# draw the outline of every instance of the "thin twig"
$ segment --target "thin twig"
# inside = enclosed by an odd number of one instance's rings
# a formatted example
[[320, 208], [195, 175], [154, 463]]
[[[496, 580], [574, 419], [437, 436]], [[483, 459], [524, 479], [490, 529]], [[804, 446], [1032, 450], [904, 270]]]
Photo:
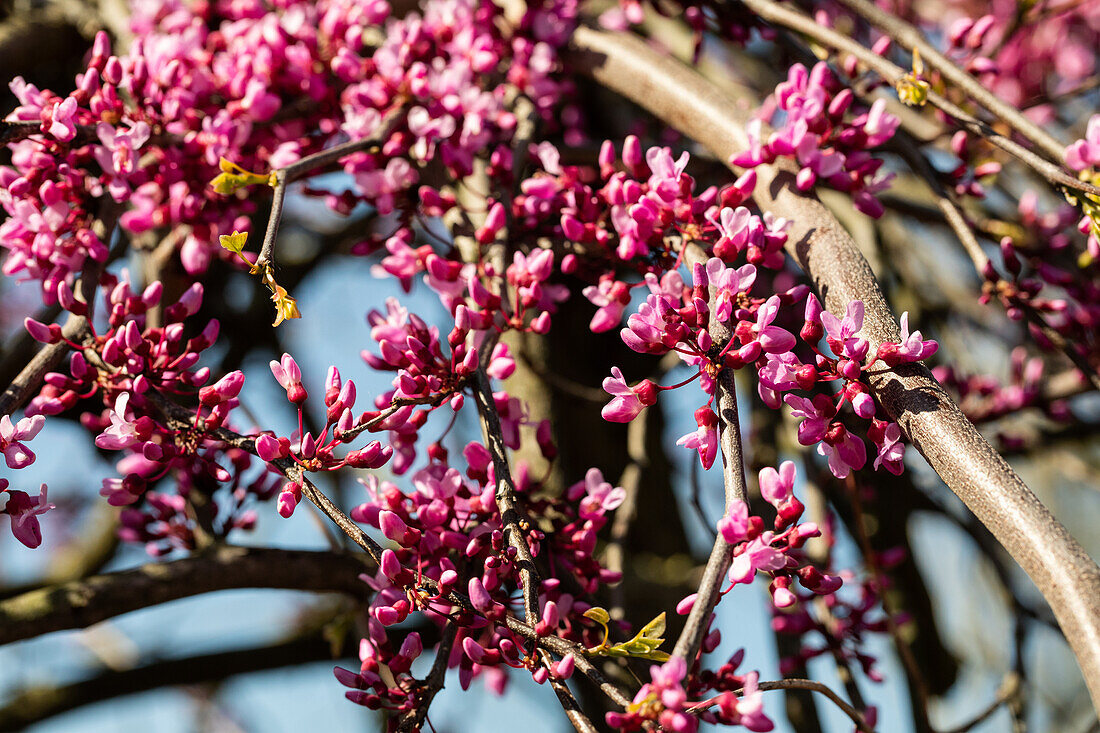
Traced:
[[[898, 151], [914, 171], [927, 183], [946, 222], [958, 239], [972, 262], [979, 277], [983, 279], [991, 264], [959, 206], [949, 195], [922, 153], [908, 146], [901, 145]], [[1044, 316], [1026, 301], [1019, 300], [1015, 304], [1030, 322], [1059, 350], [1077, 367], [1094, 389], [1100, 390], [1100, 373], [1057, 331], [1047, 321]]]
[[529, 522], [521, 515], [516, 497], [515, 485], [510, 470], [499, 417], [488, 376], [483, 367], [479, 367], [476, 376], [474, 395], [485, 440], [493, 462], [496, 485], [495, 496], [506, 541], [516, 550], [517, 556], [515, 561], [519, 570], [524, 602], [525, 620], [530, 624], [535, 624], [539, 617], [538, 595], [541, 589], [541, 579], [526, 538]]
[[362, 561], [352, 554], [242, 547], [222, 545], [205, 554], [169, 562], [151, 563], [133, 569], [104, 574], [35, 590], [0, 601], [0, 645], [59, 630], [83, 628], [120, 614], [203, 593], [233, 588], [274, 588], [345, 593], [360, 598], [367, 596], [371, 591], [358, 577], [363, 570]]
[[[693, 665], [709, 626], [712, 612], [720, 597], [720, 590], [732, 559], [732, 547], [719, 531], [716, 537], [699, 585], [696, 598], [672, 654], [684, 658], [689, 668]], [[747, 492], [735, 387], [732, 370], [725, 368], [718, 372], [716, 383], [721, 452], [723, 461], [723, 477], [726, 512], [736, 501], [747, 502]], [[717, 310], [712, 303], [709, 331], [717, 350], [731, 338], [728, 327], [712, 317]], [[685, 259], [689, 265], [706, 262], [706, 255], [698, 245], [689, 244], [685, 251]]]
[[411, 733], [419, 730], [436, 695], [443, 688], [449, 659], [455, 642], [458, 629], [457, 625], [452, 621], [448, 621], [443, 631], [441, 639], [437, 647], [432, 668], [422, 684], [422, 688], [418, 695], [416, 707], [404, 715], [397, 725], [398, 733]]
[[994, 701], [983, 711], [967, 722], [959, 726], [943, 730], [938, 733], [965, 733], [979, 725], [996, 712], [1002, 706], [1016, 698], [1020, 693], [1019, 676], [1009, 673], [1005, 678]]
[[[548, 680], [562, 708], [570, 722], [578, 733], [597, 733], [597, 730], [590, 720], [582, 711], [580, 705], [565, 680], [558, 678], [551, 674]], [[549, 669], [552, 658], [546, 650], [540, 650], [541, 657], [545, 666]]]
[[[757, 682], [757, 689], [761, 691], [787, 690], [796, 689], [807, 690], [821, 694], [829, 699], [849, 717], [861, 733], [874, 733], [873, 728], [868, 724], [864, 715], [853, 707], [838, 694], [829, 687], [815, 680], [792, 678], [780, 680]], [[689, 709], [689, 712], [700, 712], [716, 703], [709, 701]], [[734, 690], [732, 694], [739, 696], [744, 693], [744, 689]]]
[[1029, 119], [1016, 108], [1000, 99], [988, 88], [929, 43], [918, 29], [904, 20], [881, 9], [867, 0], [839, 0], [840, 3], [904, 47], [909, 49], [916, 48], [927, 65], [941, 73], [944, 78], [999, 118], [1015, 131], [1033, 143], [1053, 160], [1063, 161], [1065, 145], [1041, 127]]
[[254, 265], [256, 271], [262, 272], [274, 265], [274, 245], [281, 219], [287, 186], [315, 171], [336, 162], [349, 155], [376, 147], [390, 135], [402, 118], [406, 107], [399, 102], [381, 118], [377, 133], [370, 137], [346, 142], [310, 155], [275, 171], [274, 193], [264, 239], [260, 252]]

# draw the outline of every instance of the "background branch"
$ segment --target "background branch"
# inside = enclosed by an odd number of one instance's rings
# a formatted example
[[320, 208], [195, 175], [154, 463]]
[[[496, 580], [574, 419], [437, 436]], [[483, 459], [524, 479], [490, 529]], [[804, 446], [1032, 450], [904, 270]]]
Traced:
[[357, 577], [366, 569], [361, 560], [353, 555], [307, 551], [250, 548], [222, 545], [205, 554], [165, 563], [150, 563], [134, 569], [101, 575], [32, 591], [0, 601], [0, 645], [60, 630], [83, 628], [118, 615], [177, 599], [214, 591], [238, 588], [264, 588], [343, 593], [360, 598], [367, 597], [370, 588]]

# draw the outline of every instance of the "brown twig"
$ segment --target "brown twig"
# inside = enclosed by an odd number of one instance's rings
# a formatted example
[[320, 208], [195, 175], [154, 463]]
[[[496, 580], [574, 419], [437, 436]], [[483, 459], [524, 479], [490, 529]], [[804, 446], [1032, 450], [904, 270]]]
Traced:
[[[856, 726], [857, 730], [863, 733], [874, 733], [873, 728], [868, 724], [864, 715], [853, 707], [828, 686], [814, 680], [792, 678], [780, 680], [757, 682], [757, 689], [761, 691], [787, 690], [796, 689], [812, 691], [823, 695], [833, 702]], [[713, 702], [692, 707], [689, 712], [700, 712], [714, 704]], [[734, 690], [733, 695], [741, 695], [745, 689]]]
[[9, 697], [0, 712], [0, 731], [23, 731], [33, 724], [83, 706], [132, 694], [179, 685], [191, 685], [226, 679], [235, 675], [296, 666], [318, 661], [331, 661], [334, 657], [332, 642], [320, 631], [311, 631], [295, 638], [267, 645], [181, 658], [155, 661], [122, 671], [105, 671], [98, 676], [57, 687], [32, 687]]
[[945, 79], [999, 118], [1055, 161], [1063, 161], [1065, 146], [1052, 135], [1024, 115], [1016, 108], [1000, 99], [988, 88], [929, 43], [918, 29], [902, 19], [883, 10], [867, 0], [838, 0], [841, 4], [905, 48], [917, 48], [926, 65], [940, 72]]
[[[685, 659], [690, 669], [698, 654], [710, 623], [711, 615], [720, 597], [720, 592], [732, 559], [732, 548], [721, 533], [717, 533], [709, 558], [698, 587], [697, 596], [672, 653]], [[726, 511], [737, 501], [747, 502], [747, 487], [733, 373], [730, 369], [721, 369], [716, 377], [716, 389]], [[708, 329], [717, 350], [731, 338], [729, 327], [713, 318]], [[685, 261], [690, 265], [706, 262], [705, 253], [696, 244], [689, 244], [685, 251]], [[712, 303], [711, 314], [717, 312]]]
[[529, 522], [521, 515], [516, 498], [515, 485], [511, 475], [499, 417], [488, 376], [483, 367], [479, 367], [476, 375], [474, 395], [485, 440], [492, 459], [496, 484], [495, 496], [506, 541], [517, 551], [516, 563], [519, 570], [524, 602], [525, 620], [530, 624], [535, 624], [539, 617], [538, 595], [541, 589], [541, 579], [526, 538]]
[[253, 269], [262, 272], [274, 266], [274, 245], [282, 215], [287, 186], [292, 183], [349, 155], [379, 146], [388, 137], [403, 117], [406, 107], [399, 103], [388, 111], [380, 121], [377, 134], [368, 138], [353, 140], [317, 152], [273, 172], [274, 176], [274, 192], [264, 240]]
[[1020, 694], [1020, 681], [1017, 675], [1009, 673], [1006, 677], [999, 690], [993, 702], [984, 710], [967, 722], [955, 727], [939, 731], [939, 733], [965, 733], [979, 725], [991, 716], [1002, 706], [1010, 702]]
[[450, 656], [456, 639], [458, 628], [454, 621], [448, 621], [442, 634], [431, 670], [422, 684], [422, 688], [418, 696], [416, 707], [404, 715], [397, 725], [398, 733], [412, 733], [419, 730], [428, 713], [431, 704], [438, 692], [443, 689]]
[[[991, 262], [981, 247], [971, 227], [958, 204], [951, 198], [928, 161], [921, 152], [908, 145], [900, 145], [898, 151], [917, 175], [926, 182], [945, 221], [955, 234], [974, 266], [979, 277], [984, 279]], [[1076, 366], [1094, 389], [1100, 390], [1100, 374], [1060, 333], [1050, 326], [1045, 317], [1026, 301], [1018, 300], [1015, 304], [1043, 335]]]
[[369, 589], [358, 577], [364, 570], [363, 563], [353, 555], [333, 553], [242, 547], [223, 545], [205, 554], [164, 563], [150, 563], [134, 569], [101, 575], [35, 590], [0, 601], [0, 645], [60, 630], [84, 628], [114, 616], [177, 599], [229, 588], [269, 588], [341, 592], [358, 597], [367, 596]]

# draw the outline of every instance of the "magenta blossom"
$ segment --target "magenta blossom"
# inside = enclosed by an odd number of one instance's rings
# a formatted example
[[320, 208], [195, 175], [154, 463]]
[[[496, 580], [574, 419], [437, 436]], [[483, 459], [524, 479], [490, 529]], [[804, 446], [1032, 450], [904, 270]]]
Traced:
[[897, 423], [874, 420], [872, 427], [868, 430], [868, 436], [877, 446], [877, 455], [872, 466], [877, 470], [881, 466], [894, 475], [900, 475], [904, 469], [904, 459], [905, 447], [901, 440], [902, 436], [900, 428]]
[[713, 316], [723, 322], [729, 321], [738, 304], [739, 297], [751, 290], [756, 278], [756, 266], [748, 264], [736, 269], [725, 266], [722, 260], [717, 258], [710, 258], [705, 265], [697, 264], [693, 274], [693, 284], [697, 287], [709, 287], [714, 289], [714, 301]]
[[13, 534], [19, 541], [29, 548], [33, 549], [39, 547], [42, 541], [41, 529], [38, 517], [56, 506], [47, 501], [47, 487], [43, 482], [40, 489], [40, 496], [32, 498], [28, 493], [17, 490], [7, 490], [8, 500], [3, 512], [11, 516], [11, 526]]
[[612, 401], [603, 407], [601, 414], [604, 419], [610, 422], [631, 422], [642, 410], [656, 402], [656, 386], [649, 380], [644, 380], [633, 387], [628, 386], [619, 367], [611, 367], [612, 376], [604, 379], [602, 385], [604, 390], [612, 395]]
[[830, 427], [829, 434], [818, 446], [818, 453], [827, 457], [830, 470], [837, 479], [845, 479], [851, 471], [863, 468], [866, 462], [866, 447], [862, 440], [848, 431], [838, 423]]
[[576, 484], [569, 489], [568, 497], [574, 501], [580, 498], [580, 516], [585, 519], [589, 519], [601, 516], [619, 507], [625, 499], [626, 493], [622, 487], [613, 487], [611, 483], [605, 481], [602, 472], [597, 468], [590, 468], [585, 475], [585, 480]]
[[140, 439], [133, 417], [127, 415], [130, 396], [129, 392], [122, 392], [117, 398], [113, 409], [110, 413], [111, 424], [95, 439], [95, 443], [98, 447], [108, 450], [117, 450], [135, 445]]
[[698, 452], [700, 461], [704, 469], [708, 469], [713, 465], [718, 449], [718, 436], [717, 431], [718, 417], [709, 407], [705, 406], [696, 410], [695, 417], [698, 429], [685, 435], [678, 440], [677, 444]]
[[827, 311], [821, 312], [821, 322], [827, 333], [827, 342], [837, 356], [849, 359], [860, 364], [866, 356], [869, 346], [869, 342], [858, 335], [863, 326], [864, 312], [864, 303], [860, 300], [852, 300], [847, 306], [844, 318], [840, 319]]
[[876, 356], [891, 366], [895, 366], [899, 364], [919, 361], [934, 355], [938, 349], [938, 343], [933, 340], [924, 340], [920, 330], [909, 332], [908, 312], [904, 312], [900, 320], [901, 332], [901, 339], [899, 344], [885, 343], [880, 345]]
[[793, 489], [796, 473], [796, 468], [794, 463], [790, 461], [785, 461], [779, 465], [779, 470], [769, 467], [762, 469], [759, 474], [759, 484], [762, 497], [772, 505], [778, 507], [793, 495]]
[[41, 431], [46, 419], [41, 415], [21, 418], [14, 426], [8, 414], [0, 417], [0, 450], [4, 455], [7, 466], [12, 469], [21, 469], [33, 463], [36, 455], [21, 442], [33, 439]]
[[825, 437], [832, 419], [836, 415], [836, 410], [830, 398], [824, 395], [817, 395], [812, 399], [789, 394], [783, 399], [792, 409], [792, 415], [796, 418], [801, 418], [797, 433], [799, 443], [807, 446], [812, 445]]
[[778, 316], [780, 307], [780, 299], [778, 295], [772, 295], [758, 310], [755, 324], [745, 321], [738, 324], [737, 334], [745, 344], [754, 341], [758, 342], [762, 350], [767, 353], [778, 354], [788, 352], [795, 346], [796, 340], [793, 334], [780, 327], [771, 325]]
[[732, 583], [749, 583], [754, 579], [757, 571], [773, 571], [781, 569], [786, 566], [786, 558], [784, 554], [771, 546], [772, 532], [765, 532], [759, 536], [749, 541], [734, 558], [727, 576]]
[[1100, 115], [1093, 115], [1090, 119], [1088, 124], [1085, 138], [1077, 140], [1066, 148], [1064, 153], [1067, 164], [1075, 170], [1080, 171], [1100, 164]]

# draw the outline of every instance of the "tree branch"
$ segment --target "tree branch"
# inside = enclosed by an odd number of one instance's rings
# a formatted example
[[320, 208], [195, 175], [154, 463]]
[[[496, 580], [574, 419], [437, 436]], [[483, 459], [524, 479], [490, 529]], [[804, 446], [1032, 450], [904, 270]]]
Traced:
[[334, 659], [332, 644], [320, 631], [276, 644], [155, 662], [129, 670], [105, 672], [98, 676], [61, 687], [30, 688], [10, 699], [0, 711], [0, 731], [20, 731], [32, 724], [89, 704], [175, 685], [187, 685], [226, 679], [235, 675]]
[[448, 664], [456, 637], [458, 628], [454, 621], [448, 621], [443, 632], [442, 637], [438, 646], [432, 668], [423, 683], [423, 689], [416, 708], [406, 713], [398, 723], [397, 729], [398, 733], [412, 733], [419, 730], [427, 715], [432, 702], [436, 694], [443, 688]]
[[[943, 480], [985, 524], [1034, 581], [1054, 611], [1081, 667], [1095, 707], [1100, 710], [1100, 569], [971, 424], [924, 366], [908, 365], [902, 368], [878, 371], [870, 377], [874, 395]], [[748, 146], [744, 113], [717, 88], [677, 61], [663, 56], [633, 36], [581, 27], [575, 32], [569, 61], [577, 69], [638, 104], [724, 159]], [[843, 312], [850, 301], [861, 298], [865, 304], [864, 336], [875, 350], [880, 343], [900, 339], [897, 323], [869, 267], [848, 234], [815, 196], [799, 192], [790, 166], [760, 166], [755, 198], [762, 208], [792, 221], [786, 250], [803, 267], [831, 312]]]
[[[689, 668], [693, 665], [709, 626], [712, 613], [720, 598], [720, 592], [732, 559], [732, 547], [718, 531], [700, 582], [695, 600], [672, 654], [684, 658]], [[726, 511], [736, 501], [747, 502], [747, 494], [740, 426], [737, 407], [735, 384], [732, 369], [725, 368], [718, 372], [716, 383], [721, 452], [723, 461], [723, 479]], [[720, 350], [731, 338], [730, 328], [713, 317], [716, 312], [712, 287], [709, 330], [715, 349]], [[700, 247], [692, 243], [685, 248], [685, 260], [689, 266], [705, 263], [706, 255]]]
[[315, 171], [338, 161], [343, 157], [378, 146], [387, 138], [402, 118], [405, 108], [401, 103], [394, 107], [380, 120], [377, 134], [367, 138], [349, 141], [315, 153], [273, 172], [275, 176], [274, 193], [266, 231], [262, 246], [254, 267], [257, 272], [274, 266], [274, 245], [281, 219], [287, 186]]
[[362, 561], [354, 556], [334, 553], [221, 546], [206, 554], [165, 563], [150, 563], [134, 569], [101, 575], [28, 592], [0, 602], [0, 645], [59, 630], [83, 628], [124, 613], [194, 595], [233, 588], [265, 588], [344, 593], [356, 597], [366, 597], [370, 589], [357, 577], [365, 570]]
[[495, 496], [507, 542], [517, 551], [516, 562], [518, 566], [524, 601], [525, 621], [533, 626], [539, 619], [539, 608], [538, 597], [541, 587], [541, 579], [526, 539], [525, 525], [528, 521], [521, 517], [516, 499], [515, 485], [511, 475], [499, 417], [488, 376], [483, 367], [477, 369], [474, 393], [483, 432], [493, 463], [496, 483]]

